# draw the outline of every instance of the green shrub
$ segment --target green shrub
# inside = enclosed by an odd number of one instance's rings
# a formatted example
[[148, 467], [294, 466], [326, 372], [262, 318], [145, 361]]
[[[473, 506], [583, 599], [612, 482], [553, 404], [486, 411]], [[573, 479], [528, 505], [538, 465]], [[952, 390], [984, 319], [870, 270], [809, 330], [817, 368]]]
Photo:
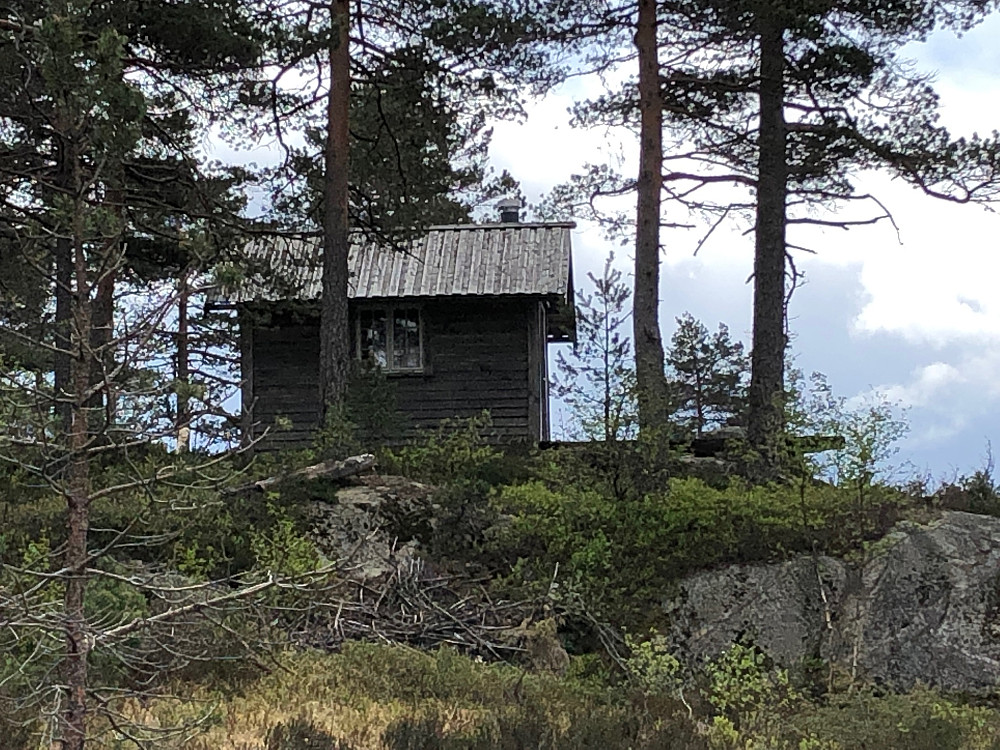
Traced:
[[677, 433], [670, 424], [660, 429], [647, 431], [635, 441], [600, 441], [563, 446], [540, 452], [533, 464], [531, 477], [555, 487], [575, 486], [590, 489], [619, 501], [636, 498], [648, 493], [664, 491], [671, 476], [681, 476], [683, 472], [678, 460], [684, 453], [676, 446]]
[[487, 487], [497, 485], [509, 480], [509, 465], [502, 451], [487, 442], [487, 435], [492, 425], [488, 411], [479, 416], [464, 420], [443, 420], [437, 429], [426, 433], [420, 441], [386, 453], [385, 466], [388, 471], [402, 474], [410, 478], [439, 485], [456, 483]]
[[740, 643], [706, 666], [704, 696], [714, 713], [708, 726], [707, 736], [714, 750], [744, 750], [760, 748], [779, 750], [900, 750], [995, 750], [1000, 747], [1000, 716], [994, 708], [963, 704], [927, 688], [919, 687], [905, 695], [865, 688], [830, 694], [821, 701], [812, 701], [790, 683], [787, 673], [774, 667], [766, 655], [751, 645]]
[[[758, 487], [734, 484], [722, 490], [695, 479], [672, 479], [664, 492], [614, 499], [596, 490], [569, 483], [557, 487], [538, 480], [500, 488], [491, 499], [500, 520], [490, 533], [487, 548], [492, 564], [503, 570], [514, 570], [513, 578], [548, 584], [558, 565], [560, 583], [572, 586], [605, 611], [626, 615], [625, 624], [642, 624], [673, 582], [691, 572], [722, 564], [764, 562], [815, 550], [840, 555], [859, 548], [865, 540], [881, 537], [895, 519], [898, 507], [907, 500], [899, 492], [872, 487], [871, 515], [861, 524], [852, 491], [823, 484], [800, 487], [781, 485]], [[643, 613], [638, 621], [628, 615]]]
[[[121, 561], [160, 564], [200, 579], [220, 578], [250, 571], [258, 561], [251, 543], [258, 534], [269, 535], [280, 521], [289, 520], [298, 532], [306, 529], [302, 488], [290, 486], [263, 499], [257, 491], [221, 495], [213, 484], [211, 474], [196, 468], [206, 457], [193, 455], [180, 456], [153, 451], [127, 465], [106, 465], [95, 470], [94, 488], [133, 482], [136, 476], [154, 476], [159, 472], [178, 472], [171, 482], [136, 488], [99, 499], [91, 505], [91, 546], [96, 549], [110, 548]], [[33, 491], [20, 494], [20, 488], [7, 494], [0, 485], [0, 562], [18, 564], [20, 553], [39, 538], [48, 538], [54, 550], [66, 542], [66, 500], [54, 495]], [[266, 456], [244, 476], [268, 476], [290, 470], [287, 456]], [[232, 475], [238, 468], [239, 457], [215, 465], [213, 470], [220, 476]], [[186, 461], [193, 469], [185, 474]]]
[[260, 569], [281, 576], [296, 576], [315, 570], [320, 564], [319, 555], [313, 542], [297, 530], [294, 522], [270, 504], [269, 513], [274, 519], [268, 530], [250, 530], [250, 545]]
[[935, 494], [935, 498], [942, 507], [986, 515], [1000, 516], [1000, 490], [993, 477], [992, 459], [983, 469], [978, 470], [971, 475], [960, 478], [957, 482], [943, 485]]
[[461, 561], [471, 568], [496, 569], [486, 550], [486, 542], [497, 520], [497, 514], [489, 500], [491, 491], [481, 486], [458, 483], [440, 488], [433, 496], [434, 508], [432, 517], [428, 519], [426, 534], [421, 540], [432, 559], [444, 561], [451, 560]]
[[300, 717], [286, 723], [281, 723], [272, 728], [267, 734], [265, 750], [352, 750], [348, 743], [336, 740], [332, 735], [317, 728], [306, 717]]
[[651, 694], [671, 694], [682, 688], [682, 663], [673, 655], [669, 640], [651, 628], [649, 639], [641, 640], [629, 634], [624, 635], [629, 654], [625, 662], [625, 668], [630, 677], [639, 685], [643, 692]]
[[1000, 716], [994, 708], [965, 704], [924, 687], [918, 687], [906, 695], [863, 689], [831, 696], [825, 703], [805, 705], [789, 722], [800, 733], [806, 733], [832, 743], [842, 749], [863, 748], [874, 750], [994, 750], [1000, 747]]
[[327, 410], [323, 426], [314, 436], [311, 450], [301, 457], [308, 462], [330, 459], [339, 459], [365, 452], [371, 452], [384, 443], [401, 439], [405, 431], [405, 422], [397, 407], [396, 386], [381, 369], [364, 367], [357, 363], [353, 363], [343, 401], [335, 407]]
[[434, 514], [427, 524], [426, 535], [422, 540], [431, 556], [440, 560], [459, 560], [475, 567], [489, 566], [489, 561], [483, 558], [484, 542], [488, 531], [497, 519], [489, 499], [496, 487], [515, 480], [524, 473], [525, 463], [522, 456], [502, 451], [487, 441], [491, 422], [488, 413], [484, 412], [481, 416], [466, 420], [446, 420], [435, 430], [425, 434], [422, 440], [394, 450], [385, 450], [381, 463], [383, 470], [439, 486], [434, 496]]

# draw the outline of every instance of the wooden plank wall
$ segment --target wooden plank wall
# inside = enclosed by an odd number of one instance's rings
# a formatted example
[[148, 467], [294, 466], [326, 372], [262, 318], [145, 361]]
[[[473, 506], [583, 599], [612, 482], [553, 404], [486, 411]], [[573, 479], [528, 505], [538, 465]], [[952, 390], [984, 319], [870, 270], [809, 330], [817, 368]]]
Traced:
[[435, 302], [426, 304], [423, 309], [426, 373], [422, 375], [404, 375], [393, 378], [399, 409], [408, 420], [409, 431], [434, 428], [445, 418], [470, 418], [490, 410], [496, 440], [537, 439], [529, 421], [528, 330], [529, 315], [537, 303], [533, 300], [477, 300], [466, 302]]
[[[307, 446], [319, 425], [320, 413], [319, 382], [319, 325], [317, 320], [286, 323], [277, 327], [256, 327], [253, 332], [252, 381], [255, 401], [253, 415], [256, 434], [260, 434], [265, 427], [272, 427], [263, 447], [270, 449]], [[272, 428], [278, 417], [290, 420], [293, 428], [287, 430], [276, 430]]]
[[[407, 437], [413, 437], [421, 431], [436, 428], [443, 419], [470, 418], [490, 410], [493, 425], [491, 438], [497, 442], [544, 439], [547, 430], [540, 423], [548, 408], [538, 400], [547, 396], [544, 384], [537, 381], [545, 374], [544, 323], [539, 320], [539, 300], [526, 298], [513, 300], [429, 301], [421, 305], [424, 328], [424, 373], [390, 374]], [[319, 325], [303, 319], [275, 323], [275, 327], [257, 327], [253, 329], [251, 363], [256, 433], [280, 417], [292, 421], [292, 430], [273, 431], [262, 447], [271, 449], [306, 445], [319, 425]]]

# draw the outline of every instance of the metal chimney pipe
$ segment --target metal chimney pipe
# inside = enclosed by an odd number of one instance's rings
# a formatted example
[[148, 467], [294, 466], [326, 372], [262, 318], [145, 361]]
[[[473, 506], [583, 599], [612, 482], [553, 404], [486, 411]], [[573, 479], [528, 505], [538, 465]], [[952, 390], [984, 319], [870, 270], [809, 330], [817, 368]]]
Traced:
[[520, 222], [520, 210], [522, 206], [521, 201], [516, 198], [506, 198], [497, 202], [497, 207], [500, 211], [500, 223], [511, 223], [515, 224]]

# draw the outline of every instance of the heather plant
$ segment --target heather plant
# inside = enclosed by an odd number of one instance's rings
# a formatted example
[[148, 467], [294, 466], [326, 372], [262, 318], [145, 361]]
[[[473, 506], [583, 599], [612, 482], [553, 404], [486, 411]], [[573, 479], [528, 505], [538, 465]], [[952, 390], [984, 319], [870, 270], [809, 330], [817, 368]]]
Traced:
[[[760, 650], [742, 642], [692, 673], [686, 702], [646, 691], [637, 696], [631, 683], [614, 680], [601, 682], [527, 672], [509, 665], [480, 663], [446, 648], [434, 653], [377, 644], [347, 644], [339, 654], [304, 651], [286, 654], [280, 670], [260, 671], [233, 690], [215, 681], [174, 680], [169, 691], [194, 699], [180, 703], [167, 694], [127, 705], [127, 711], [165, 726], [199, 718], [201, 731], [168, 746], [182, 750], [306, 750], [521, 750], [525, 748], [618, 750], [853, 750], [860, 747], [872, 750], [992, 750], [1000, 739], [1000, 712], [990, 705], [972, 703], [923, 687], [906, 694], [860, 686], [817, 699], [798, 689]], [[93, 740], [94, 750], [116, 750], [121, 744], [110, 729]], [[28, 750], [12, 735], [6, 735], [5, 750]]]
[[488, 411], [469, 419], [444, 420], [436, 429], [425, 432], [421, 438], [398, 449], [386, 451], [385, 462], [388, 469], [417, 480], [440, 484], [473, 484], [487, 487], [501, 483], [509, 478], [508, 467], [503, 452], [492, 445], [488, 439], [493, 424]]
[[337, 740], [334, 736], [323, 730], [316, 727], [308, 718], [299, 717], [286, 722], [278, 723], [268, 731], [265, 744], [265, 750], [354, 750], [347, 742]]
[[499, 520], [489, 533], [483, 553], [499, 572], [509, 571], [508, 581], [522, 580], [546, 587], [556, 569], [562, 586], [571, 586], [601, 612], [614, 613], [618, 624], [642, 625], [656, 609], [655, 604], [672, 584], [688, 573], [716, 565], [772, 561], [803, 553], [849, 554], [885, 533], [911, 500], [900, 491], [875, 486], [870, 494], [862, 531], [853, 490], [820, 483], [805, 487], [793, 484], [758, 486], [735, 482], [719, 489], [695, 478], [672, 478], [661, 491], [616, 498], [585, 482], [535, 480], [499, 488], [489, 500]]

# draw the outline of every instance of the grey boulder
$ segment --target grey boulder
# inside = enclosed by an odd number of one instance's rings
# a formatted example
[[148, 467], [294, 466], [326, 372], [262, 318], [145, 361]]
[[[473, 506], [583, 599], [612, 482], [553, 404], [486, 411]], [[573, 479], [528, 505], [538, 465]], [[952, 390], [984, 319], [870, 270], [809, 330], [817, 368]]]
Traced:
[[907, 690], [918, 682], [948, 689], [983, 691], [1000, 686], [1000, 519], [950, 510], [926, 526], [903, 521], [869, 551], [864, 562], [852, 563], [824, 556], [808, 556], [777, 564], [733, 566], [690, 576], [681, 582], [678, 593], [664, 604], [671, 623], [670, 636], [682, 656], [696, 660], [712, 659], [740, 638], [754, 642], [781, 665], [793, 668], [815, 658], [833, 662], [856, 677]]

